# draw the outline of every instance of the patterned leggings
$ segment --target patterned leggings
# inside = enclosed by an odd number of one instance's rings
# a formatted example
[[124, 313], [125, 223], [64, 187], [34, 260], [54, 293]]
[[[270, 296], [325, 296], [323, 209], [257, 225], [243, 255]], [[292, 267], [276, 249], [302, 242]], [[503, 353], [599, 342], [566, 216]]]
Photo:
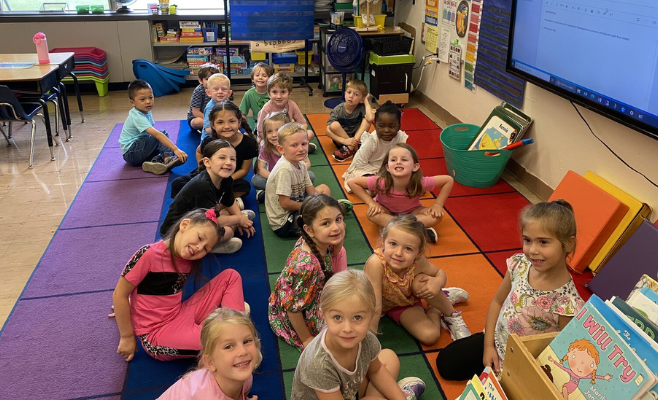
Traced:
[[200, 333], [204, 319], [218, 307], [227, 307], [235, 310], [244, 311], [244, 300], [241, 277], [238, 272], [232, 269], [226, 269], [205, 285], [182, 304], [179, 314], [166, 324], [147, 334], [139, 336], [145, 351], [155, 359], [165, 361], [182, 358], [196, 357], [201, 348]]

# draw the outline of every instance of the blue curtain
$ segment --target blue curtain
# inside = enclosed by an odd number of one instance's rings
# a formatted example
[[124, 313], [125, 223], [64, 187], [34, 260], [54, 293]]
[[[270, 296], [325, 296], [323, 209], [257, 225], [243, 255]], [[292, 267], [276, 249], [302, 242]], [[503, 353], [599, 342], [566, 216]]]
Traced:
[[313, 28], [314, 24], [314, 10], [315, 0], [231, 0], [229, 9], [231, 28], [231, 40], [250, 40], [254, 41], [267, 40], [291, 40], [312, 39], [314, 34]]

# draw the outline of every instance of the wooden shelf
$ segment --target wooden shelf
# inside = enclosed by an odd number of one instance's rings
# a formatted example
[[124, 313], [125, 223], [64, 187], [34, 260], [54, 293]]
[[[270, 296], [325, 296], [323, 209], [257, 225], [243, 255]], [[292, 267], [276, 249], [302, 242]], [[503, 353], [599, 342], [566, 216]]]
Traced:
[[[196, 47], [219, 46], [225, 46], [225, 42], [223, 41], [213, 42], [192, 43], [170, 42], [154, 42], [152, 47]], [[251, 43], [248, 41], [239, 41], [230, 41], [229, 45], [248, 45]]]

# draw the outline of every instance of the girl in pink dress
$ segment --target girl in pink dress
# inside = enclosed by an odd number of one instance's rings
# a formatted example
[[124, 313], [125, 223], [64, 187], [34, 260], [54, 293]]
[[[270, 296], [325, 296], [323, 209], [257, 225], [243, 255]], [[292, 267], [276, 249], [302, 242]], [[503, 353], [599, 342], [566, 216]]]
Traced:
[[201, 332], [201, 350], [197, 370], [187, 374], [175, 383], [161, 396], [158, 400], [257, 400], [258, 396], [247, 397], [253, 382], [252, 373], [259, 365], [262, 360], [261, 343], [252, 321], [243, 313], [231, 309], [221, 308], [211, 313], [205, 320]]
[[[349, 179], [348, 184], [355, 194], [368, 205], [367, 218], [380, 227], [385, 227], [396, 214], [413, 214], [425, 227], [428, 238], [431, 243], [437, 243], [437, 234], [433, 227], [441, 221], [444, 215], [443, 208], [453, 186], [453, 178], [447, 175], [438, 175], [430, 177], [423, 177], [416, 151], [406, 143], [399, 143], [391, 148], [384, 160], [377, 176], [361, 177]], [[428, 191], [433, 190], [437, 186], [442, 187], [435, 201], [430, 207], [426, 207], [421, 204], [420, 198]], [[366, 190], [375, 194], [374, 198]]]

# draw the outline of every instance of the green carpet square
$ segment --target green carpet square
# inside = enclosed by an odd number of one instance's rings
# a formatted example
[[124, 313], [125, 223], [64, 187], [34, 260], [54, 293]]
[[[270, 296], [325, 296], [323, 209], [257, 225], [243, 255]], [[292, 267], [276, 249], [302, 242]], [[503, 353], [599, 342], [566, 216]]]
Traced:
[[260, 214], [261, 222], [264, 247], [266, 250], [266, 260], [268, 272], [278, 272], [282, 271], [285, 265], [287, 258], [292, 250], [297, 239], [293, 238], [281, 238], [276, 235], [269, 225], [266, 214]]
[[316, 176], [314, 185], [317, 186], [320, 184], [326, 184], [330, 188], [331, 192], [331, 197], [338, 199], [345, 198], [345, 195], [337, 179], [331, 166], [324, 166], [312, 167], [312, 170]]
[[278, 342], [280, 358], [282, 367], [282, 370], [294, 370], [297, 366], [301, 353], [298, 349], [290, 345], [280, 338], [277, 338]]
[[379, 332], [378, 338], [379, 338], [382, 348], [387, 348], [392, 350], [397, 354], [405, 354], [419, 352], [420, 348], [416, 341], [402, 326], [398, 325], [388, 316], [385, 316], [380, 319]]
[[291, 394], [294, 375], [294, 371], [290, 371], [292, 372], [284, 372], [283, 374], [285, 389], [286, 395], [286, 399], [290, 399], [291, 398]]
[[310, 141], [316, 145], [317, 149], [314, 153], [308, 155], [309, 159], [311, 163], [311, 171], [316, 166], [329, 166], [329, 161], [328, 161], [316, 136]]
[[433, 376], [430, 368], [424, 356], [419, 354], [417, 355], [403, 356], [399, 357], [401, 366], [400, 372], [398, 380], [408, 377], [417, 377], [423, 380], [426, 385], [426, 389], [421, 399], [443, 400], [444, 399], [441, 395], [437, 384]]
[[277, 274], [269, 274], [268, 277], [270, 289], [270, 293], [274, 291], [275, 284], [280, 274], [276, 273]]

